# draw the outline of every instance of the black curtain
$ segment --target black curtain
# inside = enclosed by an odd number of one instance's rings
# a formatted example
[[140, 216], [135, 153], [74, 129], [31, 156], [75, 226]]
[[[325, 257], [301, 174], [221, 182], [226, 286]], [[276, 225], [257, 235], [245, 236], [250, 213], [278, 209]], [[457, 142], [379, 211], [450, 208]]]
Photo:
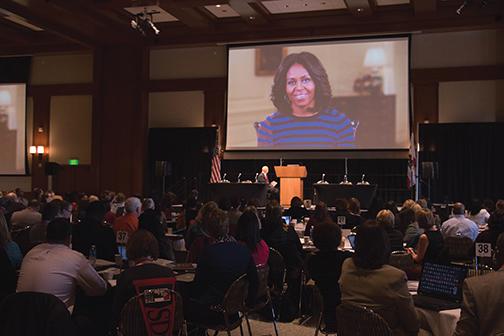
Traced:
[[[426, 195], [429, 183], [431, 188], [431, 200], [435, 202], [444, 202], [461, 201], [467, 203], [473, 198], [478, 198], [482, 200], [488, 198], [495, 200], [504, 197], [504, 123], [459, 123], [455, 124], [421, 124], [419, 130], [419, 138], [421, 146], [420, 159], [420, 175], [422, 179], [422, 194]], [[432, 162], [433, 175], [426, 174], [426, 169], [422, 169], [422, 162]]]

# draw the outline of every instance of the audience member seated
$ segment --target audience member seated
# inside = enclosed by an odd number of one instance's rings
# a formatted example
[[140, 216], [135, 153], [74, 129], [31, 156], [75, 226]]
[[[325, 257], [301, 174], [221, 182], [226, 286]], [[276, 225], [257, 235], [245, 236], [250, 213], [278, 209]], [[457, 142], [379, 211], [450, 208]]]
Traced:
[[184, 298], [185, 318], [190, 322], [215, 324], [222, 320], [222, 314], [213, 311], [208, 308], [221, 303], [227, 290], [233, 282], [243, 274], [247, 274], [249, 285], [248, 298], [247, 302], [251, 305], [256, 297], [258, 285], [258, 276], [254, 261], [248, 248], [244, 245], [228, 239], [228, 224], [220, 209], [216, 209], [221, 213], [216, 213], [218, 220], [213, 220], [205, 224], [204, 228], [208, 235], [213, 239], [214, 243], [206, 247], [199, 258], [194, 281], [186, 287]]
[[229, 234], [234, 237], [236, 237], [237, 229], [237, 224], [240, 217], [242, 213], [239, 209], [239, 203], [236, 198], [233, 202], [227, 198], [225, 198], [219, 201], [219, 208], [226, 212], [229, 223]]
[[400, 210], [396, 215], [395, 224], [396, 224], [396, 228], [404, 235], [408, 226], [415, 221], [415, 216], [414, 212], [412, 208], [415, 203], [412, 199], [408, 199], [404, 201], [402, 206]]
[[466, 278], [463, 285], [463, 302], [460, 319], [457, 324], [454, 336], [493, 335], [500, 335], [504, 334], [504, 319], [502, 316], [502, 308], [504, 300], [504, 234], [500, 234], [497, 240], [495, 252], [496, 262], [498, 271], [481, 276]]
[[236, 238], [240, 242], [247, 246], [255, 262], [256, 266], [267, 264], [269, 253], [269, 248], [265, 241], [261, 239], [259, 226], [260, 222], [254, 207], [250, 207], [245, 209], [245, 210], [238, 220]]
[[31, 200], [27, 208], [14, 212], [11, 217], [11, 226], [12, 230], [21, 229], [25, 227], [30, 227], [41, 222], [42, 220], [42, 216], [40, 212], [40, 203], [35, 199]]
[[0, 248], [0, 275], [1, 273], [0, 280], [0, 302], [9, 294], [14, 293], [16, 289], [16, 285], [17, 279], [15, 268], [13, 267], [11, 262], [7, 254], [4, 250]]
[[359, 216], [350, 213], [348, 209], [348, 202], [344, 199], [337, 199], [335, 202], [336, 213], [333, 216], [333, 220], [336, 224], [340, 225], [341, 228], [346, 229], [352, 229], [360, 225], [362, 218]]
[[73, 227], [72, 238], [72, 248], [77, 251], [88, 257], [91, 246], [95, 244], [96, 250], [96, 258], [113, 261], [117, 250], [115, 235], [112, 229], [104, 224], [104, 217], [106, 213], [106, 205], [100, 201], [96, 201], [89, 204], [86, 211], [84, 219]]
[[290, 208], [284, 212], [285, 217], [290, 215], [291, 219], [295, 219], [298, 223], [302, 222], [305, 217], [309, 217], [309, 215], [308, 210], [304, 208], [303, 203], [303, 201], [298, 197], [296, 196], [291, 199], [290, 206]]
[[129, 238], [135, 231], [137, 231], [139, 226], [138, 217], [140, 214], [142, 205], [140, 199], [136, 197], [131, 197], [126, 200], [125, 205], [125, 215], [116, 218], [113, 225], [113, 229], [116, 234], [120, 231], [127, 232]]
[[23, 257], [20, 248], [17, 243], [12, 240], [10, 232], [7, 225], [7, 222], [3, 214], [0, 211], [0, 249], [3, 249], [6, 253], [12, 265], [15, 269], [19, 269]]
[[174, 260], [174, 253], [171, 245], [169, 240], [165, 237], [166, 225], [162, 221], [162, 214], [159, 210], [149, 209], [145, 210], [139, 218], [139, 228], [148, 231], [155, 237], [159, 247], [159, 257], [163, 259]]
[[315, 211], [313, 215], [308, 222], [305, 228], [304, 236], [311, 236], [311, 233], [314, 228], [319, 225], [325, 223], [333, 223], [332, 219], [329, 213], [326, 203], [322, 202], [320, 202], [315, 206]]
[[113, 316], [114, 326], [119, 320], [122, 309], [128, 300], [136, 294], [133, 281], [142, 279], [163, 278], [171, 278], [175, 276], [170, 268], [159, 265], [153, 262], [159, 257], [159, 247], [156, 238], [148, 231], [141, 229], [133, 234], [128, 241], [126, 248], [128, 260], [133, 262], [134, 266], [127, 269], [123, 272], [118, 280], [116, 289], [113, 307]]
[[108, 212], [107, 212], [105, 216], [105, 220], [109, 225], [113, 225], [113, 222], [114, 224], [116, 218], [122, 216], [124, 213], [124, 209], [126, 197], [123, 193], [119, 193], [115, 195], [110, 204], [110, 208]]
[[52, 200], [54, 195], [49, 194], [51, 201], [44, 206], [42, 212], [42, 221], [39, 223], [31, 227], [29, 237], [30, 235], [30, 242], [35, 245], [46, 241], [46, 236], [47, 226], [49, 222], [57, 218], [70, 218], [71, 213], [68, 212], [70, 204], [61, 200], [57, 199]]
[[199, 237], [204, 235], [202, 228], [202, 224], [203, 218], [207, 217], [207, 213], [215, 211], [215, 209], [218, 209], [218, 206], [216, 202], [211, 201], [204, 204], [199, 210], [194, 220], [187, 229], [185, 236], [185, 245], [187, 250], [190, 250], [195, 239]]
[[487, 223], [490, 216], [490, 214], [483, 206], [481, 202], [477, 199], [473, 199], [468, 210], [469, 210], [469, 214], [468, 218], [474, 222], [479, 226], [483, 226]]
[[416, 214], [416, 220], [420, 228], [424, 230], [424, 233], [420, 235], [416, 249], [416, 253], [412, 248], [408, 248], [408, 252], [412, 255], [414, 262], [418, 264], [422, 264], [425, 262], [440, 263], [441, 254], [443, 249], [443, 238], [435, 223], [435, 219], [431, 211], [427, 209], [420, 209]]
[[68, 308], [72, 307], [75, 301], [76, 287], [81, 288], [88, 296], [97, 296], [104, 295], [107, 289], [107, 284], [94, 269], [87, 259], [80, 253], [69, 248], [71, 240], [71, 225], [67, 218], [56, 218], [47, 225], [47, 243], [41, 244], [30, 250], [24, 258], [21, 268], [17, 288], [17, 292], [31, 291], [48, 293], [56, 296], [63, 301]]
[[342, 301], [370, 308], [382, 316], [393, 331], [393, 335], [417, 335], [419, 328], [419, 324], [411, 295], [408, 290], [406, 274], [402, 271], [387, 264], [389, 257], [389, 246], [386, 232], [373, 221], [368, 221], [358, 228], [355, 243], [355, 252], [352, 258], [346, 259], [343, 264], [340, 282]]
[[465, 206], [461, 203], [455, 203], [453, 209], [453, 217], [444, 222], [441, 227], [441, 231], [443, 238], [452, 237], [468, 237], [474, 241], [478, 235], [479, 229], [477, 225], [471, 220], [465, 217]]
[[[491, 215], [488, 221], [488, 230], [482, 231], [477, 237], [475, 242], [480, 243], [490, 243], [494, 251], [496, 247], [497, 238], [498, 238], [500, 234], [504, 232], [504, 209], [497, 208]], [[492, 265], [492, 261], [488, 260], [485, 264]]]
[[361, 216], [361, 206], [360, 201], [356, 198], [353, 197], [348, 200], [348, 209], [350, 213], [357, 216]]
[[336, 331], [336, 307], [341, 303], [341, 294], [338, 282], [341, 274], [342, 265], [345, 259], [352, 256], [352, 253], [338, 250], [339, 245], [341, 244], [342, 234], [340, 227], [333, 223], [326, 222], [316, 226], [313, 230], [313, 241], [318, 250], [313, 256], [309, 257], [307, 265], [309, 277], [314, 280], [323, 298], [325, 331]]
[[423, 229], [420, 228], [416, 220], [416, 213], [420, 210], [422, 209], [421, 206], [415, 203], [410, 209], [412, 212], [413, 217], [413, 221], [409, 223], [410, 224], [406, 227], [403, 239], [404, 243], [409, 247], [415, 247], [421, 234], [423, 233]]
[[403, 244], [403, 236], [400, 231], [396, 230], [394, 227], [395, 221], [395, 217], [391, 210], [381, 210], [377, 215], [376, 221], [386, 232], [390, 242], [390, 248], [391, 252], [396, 251], [404, 251]]

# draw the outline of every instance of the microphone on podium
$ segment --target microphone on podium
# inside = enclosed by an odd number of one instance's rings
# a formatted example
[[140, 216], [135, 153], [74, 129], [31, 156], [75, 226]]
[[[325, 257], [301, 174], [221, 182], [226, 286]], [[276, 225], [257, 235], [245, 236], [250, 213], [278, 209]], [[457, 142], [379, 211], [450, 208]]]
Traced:
[[323, 173], [322, 172], [322, 176], [321, 180], [318, 181], [317, 184], [329, 184], [327, 183], [329, 182], [325, 181], [325, 175], [327, 174]]
[[227, 173], [224, 173], [222, 178], [221, 181], [222, 182], [230, 182], [226, 180]]
[[240, 180], [240, 179], [242, 175], [241, 171], [238, 175], [237, 180], [238, 183], [242, 182]]

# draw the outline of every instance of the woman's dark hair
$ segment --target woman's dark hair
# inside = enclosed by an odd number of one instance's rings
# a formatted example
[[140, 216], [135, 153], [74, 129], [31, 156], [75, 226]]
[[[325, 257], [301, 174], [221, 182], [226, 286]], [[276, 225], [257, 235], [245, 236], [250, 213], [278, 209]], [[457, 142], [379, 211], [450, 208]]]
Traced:
[[72, 232], [72, 225], [68, 219], [62, 218], [56, 218], [48, 223], [47, 228], [46, 238], [48, 243], [63, 243], [71, 236]]
[[296, 207], [300, 207], [304, 204], [303, 203], [300, 197], [295, 196], [291, 199], [290, 203], [290, 207], [294, 208]]
[[216, 239], [219, 239], [227, 236], [229, 229], [229, 222], [225, 212], [216, 206], [212, 205], [204, 209], [206, 210], [202, 213], [201, 222], [201, 226], [207, 234]]
[[360, 214], [361, 209], [360, 205], [360, 201], [356, 198], [353, 198], [353, 197], [348, 200], [348, 208], [351, 213], [356, 214]]
[[347, 211], [348, 209], [348, 202], [344, 199], [336, 199], [335, 202], [335, 207], [337, 211]]
[[388, 262], [390, 251], [390, 244], [389, 239], [384, 229], [378, 225], [375, 221], [369, 220], [362, 225], [357, 227], [355, 242], [355, 252], [353, 258], [354, 263], [358, 267], [366, 269], [378, 269]]
[[415, 221], [415, 212], [414, 210], [410, 208], [405, 208], [407, 209], [403, 209], [397, 214], [396, 228], [404, 234], [408, 226]]
[[263, 234], [267, 234], [272, 232], [276, 230], [277, 228], [282, 227], [284, 223], [282, 217], [282, 212], [283, 212], [282, 208], [277, 201], [271, 201], [266, 207], [264, 220], [263, 224]]
[[255, 211], [251, 208], [247, 208], [242, 214], [239, 219], [237, 223], [237, 228], [236, 239], [246, 244], [250, 251], [255, 251], [259, 242], [260, 242], [259, 219]]
[[129, 260], [133, 260], [151, 257], [156, 260], [159, 256], [159, 246], [157, 241], [153, 235], [149, 232], [145, 230], [140, 229], [133, 234], [128, 240], [126, 248], [127, 256]]
[[42, 211], [42, 220], [48, 221], [48, 222], [53, 220], [54, 219], [59, 216], [62, 211], [63, 207], [63, 201], [59, 200], [52, 200], [51, 202], [47, 203], [44, 207]]
[[504, 209], [496, 209], [490, 216], [488, 220], [488, 225], [489, 229], [496, 238], [500, 233], [504, 232]]
[[427, 230], [431, 228], [431, 227], [435, 225], [435, 219], [433, 214], [430, 210], [426, 209], [421, 209], [416, 212], [416, 220], [420, 228]]
[[330, 220], [331, 219], [329, 213], [326, 203], [322, 202], [320, 202], [316, 205], [314, 215], [314, 219], [319, 223], [325, 222]]
[[91, 202], [88, 206], [86, 210], [85, 217], [87, 219], [91, 219], [95, 221], [100, 223], [103, 222], [105, 215], [107, 211], [107, 208], [105, 203], [101, 201], [94, 201], [96, 202]]
[[336, 250], [341, 243], [342, 236], [342, 232], [340, 227], [333, 223], [326, 222], [321, 224], [314, 227], [312, 234], [314, 244], [319, 250], [324, 251], [332, 251]]
[[478, 214], [481, 211], [482, 207], [482, 203], [478, 200], [480, 199], [472, 199], [469, 205], [469, 208], [468, 208], [470, 215], [474, 216]]
[[315, 85], [315, 101], [314, 112], [324, 112], [329, 106], [331, 102], [332, 94], [331, 88], [326, 71], [317, 57], [309, 52], [302, 52], [288, 55], [283, 60], [277, 69], [274, 79], [271, 94], [271, 99], [274, 105], [280, 113], [290, 114], [292, 112], [291, 107], [291, 103], [286, 95], [286, 78], [288, 70], [295, 64], [300, 64], [307, 70]]

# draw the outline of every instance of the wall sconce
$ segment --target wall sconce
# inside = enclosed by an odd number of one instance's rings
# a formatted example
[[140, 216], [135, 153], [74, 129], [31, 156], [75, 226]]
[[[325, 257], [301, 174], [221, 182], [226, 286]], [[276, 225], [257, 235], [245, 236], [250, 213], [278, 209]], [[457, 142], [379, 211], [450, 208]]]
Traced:
[[33, 146], [33, 145], [29, 147], [29, 153], [33, 155], [31, 156], [34, 157], [36, 153], [38, 156], [38, 167], [41, 167], [42, 165], [42, 161], [41, 163], [44, 153], [45, 155], [45, 149], [47, 149], [43, 146]]

